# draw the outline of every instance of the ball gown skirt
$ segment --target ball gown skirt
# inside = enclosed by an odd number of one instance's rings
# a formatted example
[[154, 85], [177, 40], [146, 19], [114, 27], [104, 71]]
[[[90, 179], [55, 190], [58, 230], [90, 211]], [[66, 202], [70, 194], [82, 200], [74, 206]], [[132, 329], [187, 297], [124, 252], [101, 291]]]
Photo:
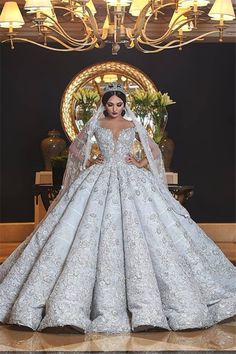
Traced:
[[135, 137], [135, 127], [121, 130], [119, 137], [115, 140], [111, 131], [98, 125], [95, 131], [95, 135], [105, 160], [102, 164], [95, 164], [81, 172], [54, 208], [48, 212], [46, 216], [32, 233], [8, 258], [0, 267], [0, 322], [25, 326], [40, 331], [48, 327], [71, 326], [84, 333], [97, 332], [118, 333], [135, 331], [157, 327], [168, 330], [179, 330], [209, 327], [236, 314], [236, 269], [215, 244], [191, 218], [187, 212], [182, 214], [176, 213], [174, 207], [178, 202], [172, 197], [173, 203], [167, 203], [150, 170], [126, 163], [124, 156], [128, 154]]

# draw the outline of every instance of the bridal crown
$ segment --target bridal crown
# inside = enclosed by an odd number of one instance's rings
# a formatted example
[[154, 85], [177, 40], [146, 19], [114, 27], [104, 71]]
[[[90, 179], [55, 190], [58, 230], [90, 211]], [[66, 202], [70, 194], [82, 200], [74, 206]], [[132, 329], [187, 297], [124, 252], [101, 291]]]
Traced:
[[107, 84], [104, 89], [104, 94], [108, 92], [118, 91], [122, 92], [125, 96], [126, 94], [126, 92], [124, 88], [121, 84], [116, 82], [112, 82], [112, 83]]

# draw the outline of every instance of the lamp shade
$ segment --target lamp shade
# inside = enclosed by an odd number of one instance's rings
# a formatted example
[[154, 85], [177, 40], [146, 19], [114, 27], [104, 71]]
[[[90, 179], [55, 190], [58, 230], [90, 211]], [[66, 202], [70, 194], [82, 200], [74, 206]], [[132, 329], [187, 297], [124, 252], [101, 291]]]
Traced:
[[132, 1], [133, 0], [104, 0], [106, 1], [108, 5], [113, 6], [129, 6]]
[[183, 32], [189, 32], [193, 30], [194, 26], [192, 21], [186, 24], [180, 28]]
[[[143, 8], [145, 6], [148, 4], [149, 0], [133, 0], [130, 7], [129, 12], [132, 16], [137, 16], [141, 13], [140, 12]], [[148, 16], [151, 14], [151, 10], [150, 7], [147, 13], [147, 17]]]
[[24, 24], [25, 23], [18, 6], [16, 2], [12, 2], [10, 1], [5, 3], [0, 16], [0, 27], [7, 28], [21, 28]]
[[103, 30], [108, 30], [110, 26], [109, 22], [109, 18], [108, 15], [107, 15], [104, 22], [103, 26]]
[[52, 5], [50, 0], [26, 0], [26, 2], [24, 8], [26, 10], [35, 11], [45, 9], [52, 9], [53, 6]]
[[179, 9], [175, 10], [173, 14], [169, 24], [169, 28], [173, 26], [172, 30], [176, 30], [178, 27], [182, 25], [181, 30], [185, 31], [189, 31], [191, 30], [191, 26], [188, 25], [188, 23], [186, 23], [187, 19], [188, 18], [184, 15], [180, 15], [185, 12], [186, 12], [186, 9], [182, 9], [178, 8]]
[[232, 1], [230, 0], [216, 0], [211, 9], [208, 15], [210, 16], [212, 20], [218, 20], [222, 19], [225, 21], [232, 21], [235, 17], [234, 9], [233, 8]]
[[[96, 13], [96, 9], [94, 5], [92, 0], [89, 0], [87, 4], [86, 2], [86, 6], [89, 8], [93, 15], [97, 14]], [[75, 9], [74, 14], [75, 12], [75, 16], [81, 16], [83, 15], [83, 11], [81, 6], [79, 6]]]
[[209, 4], [210, 1], [206, 0], [180, 0], [179, 3], [179, 7], [188, 7], [196, 5], [199, 7], [203, 7]]

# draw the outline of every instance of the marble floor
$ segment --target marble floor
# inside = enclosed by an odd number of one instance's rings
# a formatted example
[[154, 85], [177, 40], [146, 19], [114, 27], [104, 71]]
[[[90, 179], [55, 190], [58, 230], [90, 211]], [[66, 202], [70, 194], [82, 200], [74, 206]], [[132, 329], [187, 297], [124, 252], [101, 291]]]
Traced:
[[236, 316], [212, 327], [204, 330], [190, 330], [175, 332], [164, 331], [164, 330], [134, 333], [127, 334], [123, 335], [119, 334], [115, 335], [93, 334], [81, 334], [70, 329], [55, 329], [54, 332], [46, 333], [34, 332], [25, 328], [16, 326], [0, 325], [0, 352], [19, 351], [43, 351], [68, 352], [72, 351], [81, 352], [114, 352], [118, 351], [122, 352], [173, 351], [236, 351]]

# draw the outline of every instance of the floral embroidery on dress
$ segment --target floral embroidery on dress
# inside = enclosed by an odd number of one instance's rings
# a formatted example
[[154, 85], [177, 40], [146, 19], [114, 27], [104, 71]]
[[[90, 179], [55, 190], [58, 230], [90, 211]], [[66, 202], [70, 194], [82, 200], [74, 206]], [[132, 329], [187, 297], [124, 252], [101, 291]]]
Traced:
[[161, 193], [152, 173], [148, 169], [140, 168], [126, 162], [125, 157], [130, 151], [136, 132], [136, 127], [123, 129], [117, 139], [113, 138], [112, 132], [97, 125], [94, 133], [105, 159], [104, 163], [94, 165], [80, 172], [69, 188], [65, 190], [57, 204], [47, 213], [46, 217], [31, 234], [9, 257], [0, 267], [0, 321], [4, 323], [12, 323], [26, 326], [39, 331], [49, 327], [70, 325], [85, 333], [96, 332], [119, 333], [132, 331], [141, 326], [148, 328], [157, 327], [169, 330], [180, 330], [188, 328], [206, 328], [236, 314], [236, 269], [213, 242], [190, 217], [187, 211], [172, 198]]

